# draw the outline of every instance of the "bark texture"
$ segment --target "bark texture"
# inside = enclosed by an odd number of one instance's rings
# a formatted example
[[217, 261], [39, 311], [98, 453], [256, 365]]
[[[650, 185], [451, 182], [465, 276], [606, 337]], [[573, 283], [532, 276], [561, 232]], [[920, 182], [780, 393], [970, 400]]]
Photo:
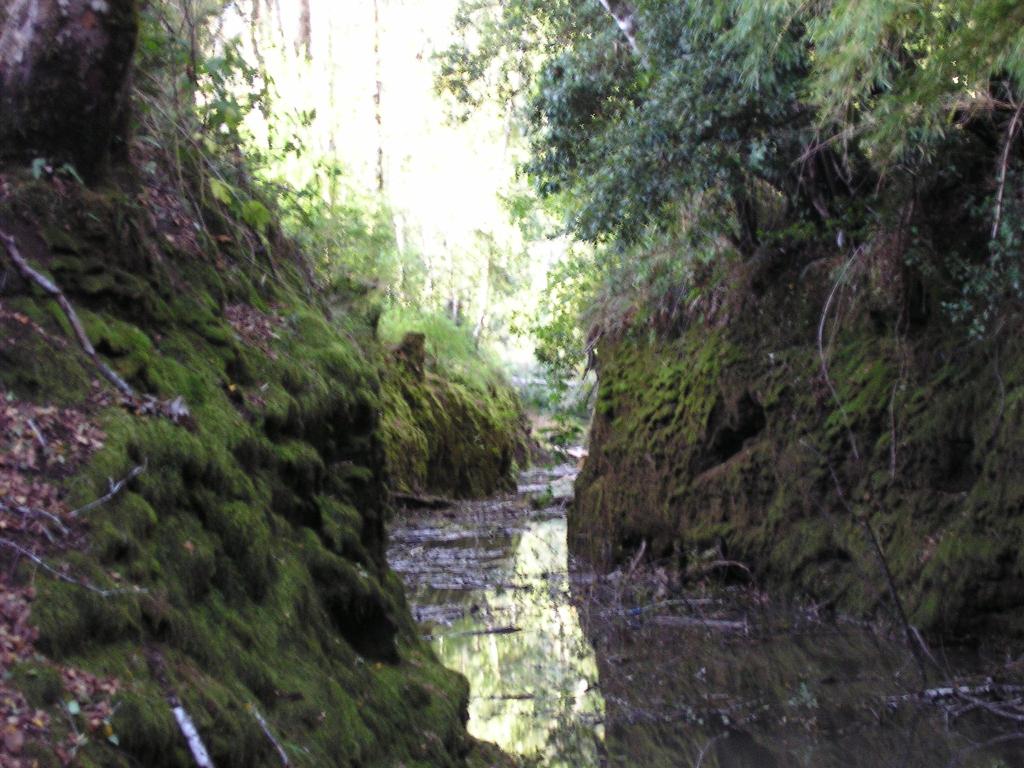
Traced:
[[71, 163], [86, 180], [93, 180], [102, 175], [110, 155], [111, 146], [124, 109], [126, 85], [137, 34], [137, 19], [134, 0], [1, 0], [0, 5], [0, 162], [27, 162], [38, 156], [57, 163]]

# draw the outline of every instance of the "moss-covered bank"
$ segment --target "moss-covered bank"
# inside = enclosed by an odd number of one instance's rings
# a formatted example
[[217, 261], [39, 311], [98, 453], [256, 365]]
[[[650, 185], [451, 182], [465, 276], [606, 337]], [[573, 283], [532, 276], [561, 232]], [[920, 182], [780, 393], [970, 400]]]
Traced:
[[[129, 591], [105, 596], [51, 578], [22, 562], [20, 574], [34, 579], [38, 592], [31, 614], [43, 656], [27, 679], [38, 680], [49, 664], [69, 665], [121, 681], [109, 735], [89, 733], [77, 759], [80, 765], [164, 767], [192, 764], [165, 696], [171, 688], [190, 712], [218, 767], [281, 764], [249, 707], [258, 707], [296, 766], [458, 766], [485, 758], [463, 729], [468, 691], [463, 678], [442, 668], [420, 640], [383, 553], [388, 494], [378, 416], [382, 404], [372, 332], [347, 297], [335, 297], [333, 317], [310, 296], [299, 256], [271, 230], [265, 252], [237, 252], [230, 237], [163, 228], [137, 187], [92, 190], [7, 176], [0, 199], [0, 226], [16, 235], [27, 258], [54, 277], [76, 307], [96, 348], [137, 391], [164, 401], [182, 397], [192, 416], [183, 423], [137, 412], [95, 395], [96, 370], [70, 339], [60, 310], [5, 265], [0, 291], [0, 388], [23, 400], [81, 406], [106, 434], [104, 445], [81, 471], [64, 480], [69, 507], [100, 497], [135, 465], [147, 467], [125, 490], [87, 514], [88, 536], [80, 546], [50, 554], [78, 580]], [[51, 692], [34, 699], [53, 709], [64, 697]], [[61, 729], [68, 718], [54, 708], [51, 727]], [[57, 764], [43, 749], [40, 765]]]
[[952, 636], [1024, 632], [1024, 485], [1020, 471], [1024, 450], [1024, 354], [1018, 317], [1004, 316], [1000, 330], [984, 342], [973, 341], [934, 312], [918, 315], [887, 271], [884, 252], [862, 253], [833, 304], [822, 341], [829, 372], [824, 375], [817, 342], [819, 322], [843, 258], [786, 257], [766, 282], [749, 264], [737, 267], [674, 328], [655, 331], [637, 327], [602, 342], [598, 352], [600, 383], [588, 460], [577, 484], [577, 501], [569, 520], [574, 549], [607, 566], [630, 556], [645, 542], [652, 557], [669, 558], [681, 568], [723, 558], [747, 563], [758, 583], [847, 612], [872, 615], [890, 599], [878, 559], [869, 545], [864, 520], [876, 531], [912, 623], [933, 635]]
[[382, 434], [390, 476], [395, 490], [413, 494], [430, 493], [462, 498], [478, 498], [515, 487], [516, 469], [527, 464], [530, 453], [527, 421], [517, 394], [509, 385], [498, 378], [480, 377], [480, 381], [464, 381], [446, 371], [427, 355], [424, 334], [410, 332], [393, 352], [393, 359], [382, 371]]

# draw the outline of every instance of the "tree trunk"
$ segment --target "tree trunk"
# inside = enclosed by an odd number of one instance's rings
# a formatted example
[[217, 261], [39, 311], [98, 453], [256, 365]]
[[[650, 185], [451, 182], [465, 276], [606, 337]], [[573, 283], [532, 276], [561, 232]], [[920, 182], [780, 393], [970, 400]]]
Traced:
[[26, 163], [39, 156], [55, 163], [69, 163], [88, 181], [96, 180], [107, 167], [112, 146], [126, 103], [126, 86], [137, 34], [137, 19], [134, 0], [3, 0], [0, 9], [0, 162]]
[[381, 48], [381, 35], [380, 0], [373, 0], [373, 12], [374, 34], [373, 45], [375, 73], [374, 112], [377, 129], [377, 140], [376, 173], [377, 191], [383, 194], [385, 187], [384, 133], [382, 109], [383, 89], [383, 82]]
[[296, 52], [308, 60], [312, 59], [312, 48], [311, 44], [312, 40], [310, 0], [300, 0], [300, 10], [298, 24], [298, 35], [296, 43]]
[[634, 9], [624, 0], [599, 0], [607, 12], [611, 14], [620, 30], [626, 38], [634, 54], [641, 57], [641, 52], [636, 37], [636, 22]]

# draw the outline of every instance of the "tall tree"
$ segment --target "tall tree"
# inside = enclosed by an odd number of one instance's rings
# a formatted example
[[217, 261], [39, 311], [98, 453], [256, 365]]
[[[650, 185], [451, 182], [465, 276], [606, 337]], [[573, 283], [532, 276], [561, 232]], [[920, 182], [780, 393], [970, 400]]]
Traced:
[[377, 191], [383, 193], [385, 186], [384, 147], [384, 134], [382, 109], [383, 93], [383, 70], [381, 50], [382, 25], [380, 10], [380, 0], [373, 0], [373, 45], [375, 76], [374, 107], [374, 114], [377, 131], [376, 173]]
[[296, 42], [296, 49], [298, 54], [304, 56], [307, 60], [312, 58], [312, 30], [311, 19], [310, 0], [300, 0], [297, 41]]

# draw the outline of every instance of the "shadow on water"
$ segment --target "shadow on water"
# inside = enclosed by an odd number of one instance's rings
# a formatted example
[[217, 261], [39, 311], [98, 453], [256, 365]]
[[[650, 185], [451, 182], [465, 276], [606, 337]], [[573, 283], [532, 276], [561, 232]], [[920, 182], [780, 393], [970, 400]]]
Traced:
[[[568, 567], [563, 497], [573, 475], [568, 467], [524, 476], [518, 496], [464, 504], [446, 511], [404, 514], [393, 524], [389, 559], [406, 584], [413, 611], [444, 664], [466, 675], [471, 684], [470, 732], [536, 764], [554, 768], [612, 766], [731, 768], [927, 767], [1014, 768], [1024, 765], [1023, 726], [963, 697], [921, 702], [919, 672], [903, 645], [864, 626], [821, 622], [800, 611], [780, 609], [754, 590], [736, 588], [680, 593], [669, 588], [664, 573], [655, 571], [600, 577]], [[977, 670], [995, 668], [978, 658], [941, 656], [948, 678], [983, 682]], [[529, 503], [530, 494], [555, 498], [554, 506], [537, 512]]]

